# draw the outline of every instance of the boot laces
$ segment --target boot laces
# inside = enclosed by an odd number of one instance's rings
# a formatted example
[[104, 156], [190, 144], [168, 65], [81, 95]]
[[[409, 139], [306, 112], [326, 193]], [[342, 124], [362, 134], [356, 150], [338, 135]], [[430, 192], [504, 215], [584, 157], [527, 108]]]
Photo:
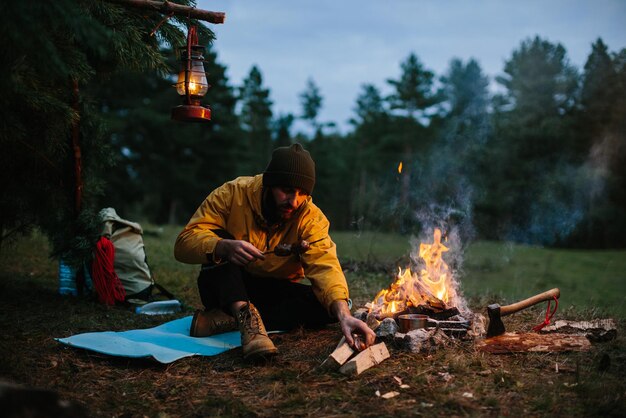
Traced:
[[259, 313], [255, 309], [251, 309], [249, 305], [239, 311], [240, 321], [249, 332], [256, 334], [262, 334], [260, 324], [260, 317]]

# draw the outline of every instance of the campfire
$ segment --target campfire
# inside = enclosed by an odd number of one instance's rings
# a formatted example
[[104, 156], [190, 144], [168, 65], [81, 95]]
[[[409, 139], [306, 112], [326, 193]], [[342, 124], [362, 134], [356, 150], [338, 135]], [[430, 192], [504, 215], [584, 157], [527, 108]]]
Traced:
[[[409, 266], [404, 270], [399, 268], [395, 281], [387, 288], [380, 291], [370, 303], [355, 312], [354, 316], [366, 321], [375, 332], [380, 340], [393, 341], [396, 346], [403, 347], [412, 352], [430, 351], [446, 345], [450, 338], [464, 338], [469, 334], [477, 333], [471, 328], [474, 321], [465, 319], [477, 317], [467, 309], [466, 304], [457, 289], [458, 285], [453, 272], [443, 258], [443, 254], [451, 250], [441, 241], [446, 239], [440, 228], [434, 228], [432, 243], [421, 243], [415, 260], [416, 267], [412, 270]], [[381, 362], [390, 355], [383, 341], [355, 355], [355, 351], [342, 339], [337, 347], [324, 363], [325, 367], [338, 368], [343, 373], [351, 375], [357, 374]]]
[[398, 319], [401, 314], [420, 314], [428, 316], [431, 320], [446, 320], [466, 310], [466, 303], [457, 291], [457, 283], [452, 271], [443, 258], [443, 254], [449, 251], [448, 247], [442, 243], [442, 231], [438, 228], [434, 228], [432, 243], [420, 243], [417, 260], [417, 267], [414, 272], [409, 266], [404, 270], [399, 267], [395, 282], [386, 289], [381, 290], [370, 303], [366, 305], [369, 317], [373, 316], [380, 321], [386, 318]]
[[439, 228], [434, 228], [431, 243], [422, 242], [416, 255], [413, 268], [399, 269], [395, 281], [387, 288], [380, 291], [366, 306], [355, 311], [354, 316], [365, 321], [376, 333], [379, 343], [359, 351], [352, 347], [342, 338], [337, 347], [321, 365], [349, 375], [357, 375], [391, 357], [385, 343], [392, 343], [394, 347], [416, 353], [427, 353], [449, 345], [456, 339], [474, 340], [478, 349], [486, 352], [499, 353], [539, 351], [545, 352], [589, 350], [590, 344], [586, 336], [554, 333], [558, 329], [590, 334], [592, 338], [614, 338], [616, 332], [615, 323], [607, 320], [600, 323], [558, 321], [554, 326], [545, 328], [556, 309], [551, 312], [549, 303], [544, 323], [532, 330], [553, 333], [546, 336], [536, 333], [506, 333], [500, 318], [545, 301], [557, 301], [561, 291], [556, 288], [506, 306], [491, 304], [487, 309], [490, 320], [489, 329], [492, 333], [486, 332], [486, 319], [484, 315], [470, 311], [459, 291], [454, 269], [450, 268], [443, 258], [449, 250], [446, 237]]

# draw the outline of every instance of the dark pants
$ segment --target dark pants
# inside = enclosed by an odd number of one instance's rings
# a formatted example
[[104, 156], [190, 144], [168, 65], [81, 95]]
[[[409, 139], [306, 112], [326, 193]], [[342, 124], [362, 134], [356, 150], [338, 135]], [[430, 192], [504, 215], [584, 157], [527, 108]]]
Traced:
[[269, 330], [288, 330], [301, 326], [309, 328], [315, 328], [337, 322], [337, 319], [330, 316], [314, 295], [311, 286], [293, 282], [283, 279], [252, 276], [242, 268], [230, 263], [226, 263], [219, 265], [204, 265], [198, 278], [198, 286], [201, 299], [206, 309], [219, 308], [230, 314], [230, 305], [237, 301], [250, 301], [258, 310], [265, 326]]

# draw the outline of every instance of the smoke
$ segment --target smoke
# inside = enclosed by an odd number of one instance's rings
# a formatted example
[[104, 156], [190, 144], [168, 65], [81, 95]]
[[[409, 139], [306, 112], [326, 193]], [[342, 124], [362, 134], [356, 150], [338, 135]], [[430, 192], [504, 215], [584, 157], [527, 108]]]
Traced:
[[566, 240], [584, 218], [590, 189], [590, 178], [585, 166], [578, 167], [564, 163], [556, 166], [550, 171], [538, 176], [535, 180], [537, 184], [529, 194], [529, 199], [525, 203], [528, 207], [521, 211], [526, 213], [524, 222], [510, 225], [503, 236], [505, 240], [528, 244], [552, 245]]
[[421, 225], [421, 231], [418, 236], [413, 236], [410, 240], [412, 250], [411, 253], [412, 271], [420, 271], [423, 267], [424, 262], [419, 256], [419, 248], [421, 243], [432, 243], [435, 229], [439, 229], [442, 233], [442, 243], [449, 249], [442, 256], [449, 269], [451, 280], [452, 288], [448, 290], [450, 298], [449, 305], [457, 307], [461, 313], [466, 315], [471, 312], [460, 291], [460, 279], [462, 275], [462, 269], [464, 258], [464, 252], [468, 242], [474, 234], [474, 230], [471, 219], [471, 204], [470, 193], [460, 193], [456, 200], [456, 205], [448, 205], [444, 206], [433, 203], [425, 206], [415, 212], [415, 217]]
[[614, 156], [619, 153], [619, 142], [615, 135], [606, 135], [597, 141], [591, 146], [587, 160], [578, 166], [566, 163], [557, 164], [545, 173], [537, 177], [537, 187], [528, 202], [527, 218], [525, 222], [509, 225], [503, 235], [504, 239], [527, 244], [552, 245], [567, 242], [573, 233], [591, 216], [594, 203], [604, 198], [608, 180], [611, 176], [611, 167]]

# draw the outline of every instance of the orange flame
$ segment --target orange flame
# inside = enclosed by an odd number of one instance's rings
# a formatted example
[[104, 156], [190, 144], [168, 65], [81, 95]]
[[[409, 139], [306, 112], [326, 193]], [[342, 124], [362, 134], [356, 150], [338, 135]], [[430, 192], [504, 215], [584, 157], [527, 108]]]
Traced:
[[398, 166], [398, 170], [397, 168], [399, 174], [403, 173], [402, 172], [403, 165], [402, 161], [401, 161]]
[[400, 267], [395, 281], [386, 289], [381, 290], [370, 304], [370, 311], [380, 316], [389, 316], [394, 313], [403, 311], [412, 306], [416, 307], [421, 304], [427, 304], [448, 303], [456, 294], [453, 287], [452, 275], [441, 255], [450, 249], [441, 243], [442, 234], [440, 229], [434, 228], [433, 244], [421, 243], [419, 249], [419, 257], [422, 261], [422, 267], [419, 273], [414, 273], [408, 268], [403, 271]]

